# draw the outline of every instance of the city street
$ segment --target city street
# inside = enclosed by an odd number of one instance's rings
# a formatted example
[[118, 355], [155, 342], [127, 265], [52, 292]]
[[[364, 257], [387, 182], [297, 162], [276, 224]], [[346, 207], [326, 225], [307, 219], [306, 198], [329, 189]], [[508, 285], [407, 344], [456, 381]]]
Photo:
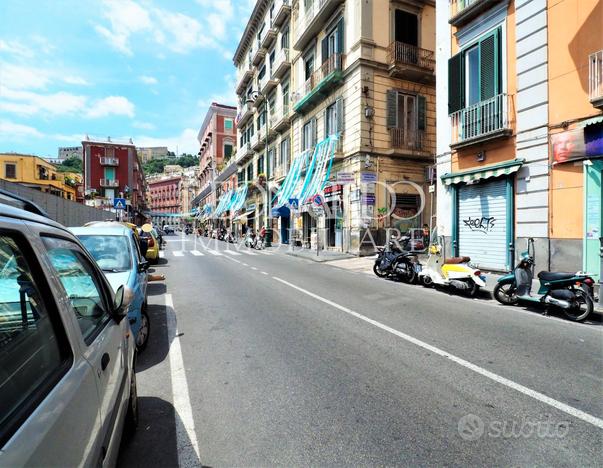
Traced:
[[140, 423], [134, 439], [121, 443], [120, 466], [425, 465], [555, 465], [592, 466], [600, 460], [603, 437], [603, 365], [601, 361], [603, 329], [599, 324], [579, 324], [526, 311], [380, 279], [371, 275], [285, 255], [285, 250], [254, 251], [206, 238], [167, 236], [168, 243], [155, 273], [165, 274], [166, 282], [149, 284], [151, 335], [148, 348], [137, 357]]

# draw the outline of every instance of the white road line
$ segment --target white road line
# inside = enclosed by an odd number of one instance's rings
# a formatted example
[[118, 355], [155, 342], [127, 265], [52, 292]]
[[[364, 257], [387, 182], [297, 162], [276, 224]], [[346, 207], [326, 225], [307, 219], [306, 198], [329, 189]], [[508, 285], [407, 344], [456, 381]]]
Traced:
[[173, 255], [177, 257], [182, 257], [184, 256], [184, 252], [182, 251], [173, 251]]
[[208, 248], [204, 249], [206, 250], [211, 254], [215, 256], [221, 256], [223, 255], [219, 252]]
[[277, 277], [273, 276], [275, 280], [346, 313], [422, 348], [447, 359], [457, 364], [498, 383], [521, 393], [559, 410], [569, 415], [603, 429], [603, 420], [597, 417], [554, 399], [544, 394], [524, 386], [506, 378], [485, 369], [436, 347], [367, 317], [352, 310], [295, 285]]
[[259, 253], [265, 255], [271, 255], [273, 254], [268, 252], [262, 251], [260, 249]]
[[195, 256], [203, 256], [205, 255], [201, 252], [197, 250], [192, 250], [191, 253], [192, 254]]
[[260, 272], [264, 275], [268, 275], [268, 273], [263, 271]]
[[251, 269], [255, 271], [258, 271], [258, 268], [257, 267], [253, 267], [252, 265]]
[[178, 459], [180, 467], [189, 466], [195, 466], [199, 464], [200, 456], [198, 442], [195, 429], [192, 409], [190, 399], [177, 326], [176, 316], [173, 305], [172, 295], [168, 293], [165, 297], [167, 320], [168, 341], [170, 345], [169, 354], [173, 399], [173, 403], [176, 413], [175, 417]]
[[259, 254], [245, 250], [241, 250], [241, 253], [243, 253], [247, 255], [253, 256], [257, 256]]
[[244, 263], [242, 263], [242, 265], [248, 267], [246, 266], [250, 266], [248, 264]]
[[241, 254], [237, 252], [230, 250], [224, 250], [224, 253], [235, 256], [240, 256]]
[[159, 258], [165, 258], [165, 252], [161, 250], [159, 252]]
[[239, 264], [242, 264], [242, 262], [233, 258], [226, 256], [224, 257], [227, 259], [233, 261]]

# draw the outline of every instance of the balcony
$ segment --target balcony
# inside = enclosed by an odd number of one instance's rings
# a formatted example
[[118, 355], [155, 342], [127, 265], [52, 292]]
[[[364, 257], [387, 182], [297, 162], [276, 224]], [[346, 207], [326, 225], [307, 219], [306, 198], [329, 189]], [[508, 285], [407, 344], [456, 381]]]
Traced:
[[291, 118], [290, 111], [290, 107], [289, 103], [283, 103], [282, 105], [277, 107], [272, 111], [270, 119], [271, 123], [271, 130], [278, 132], [281, 132], [285, 130], [290, 127]]
[[603, 50], [590, 54], [589, 59], [589, 98], [594, 107], [603, 109]]
[[252, 143], [248, 142], [241, 146], [237, 152], [237, 157], [236, 162], [238, 166], [244, 164], [253, 157], [254, 153], [252, 149], [251, 148], [251, 144]]
[[[273, 76], [269, 76], [267, 71], [262, 79], [258, 81], [258, 86], [261, 94], [265, 96], [269, 94], [278, 84], [278, 80]], [[257, 103], [257, 98], [256, 101]]]
[[429, 153], [433, 142], [428, 141], [424, 130], [406, 130], [402, 128], [389, 128], [390, 139], [390, 143], [395, 152], [406, 153], [406, 154]]
[[289, 170], [289, 161], [287, 161], [284, 165], [279, 164], [274, 168], [272, 176], [274, 180], [279, 181], [285, 178]]
[[295, 102], [293, 107], [295, 112], [301, 112], [312, 107], [335, 87], [343, 78], [343, 68], [345, 56], [340, 54], [333, 54], [314, 72], [299, 91], [295, 95]]
[[254, 151], [257, 151], [264, 147], [266, 142], [265, 143], [266, 135], [266, 127], [264, 124], [259, 130], [255, 132], [254, 136], [251, 139], [251, 146]]
[[281, 49], [277, 55], [275, 61], [273, 70], [272, 75], [274, 78], [281, 79], [291, 68], [291, 64], [289, 56], [289, 49]]
[[276, 14], [274, 18], [273, 23], [276, 27], [280, 27], [285, 21], [289, 16], [291, 12], [291, 6], [289, 0], [281, 0], [280, 4], [277, 8]]
[[252, 60], [253, 65], [257, 66], [258, 65], [264, 60], [267, 53], [267, 50], [261, 46], [260, 42], [258, 41], [257, 45], [257, 49], [253, 55]]
[[435, 55], [433, 51], [428, 50], [400, 42], [392, 42], [388, 49], [389, 76], [417, 82], [435, 82], [435, 77], [434, 73], [435, 67]]
[[308, 7], [304, 9], [300, 1], [300, 10], [297, 28], [297, 35], [293, 49], [299, 50], [303, 50], [305, 45], [312, 39], [316, 37], [326, 23], [330, 16], [340, 4], [344, 3], [345, 0], [314, 0], [308, 3]]
[[106, 157], [101, 157], [100, 160], [100, 164], [103, 166], [118, 166], [119, 164], [119, 160], [118, 158]]
[[450, 16], [449, 23], [455, 27], [459, 27], [467, 23], [482, 13], [501, 1], [502, 0], [451, 0], [450, 5]]
[[246, 103], [244, 103], [242, 108], [240, 112], [240, 117], [238, 121], [237, 122], [237, 127], [240, 129], [244, 127], [249, 119], [253, 114], [253, 106]]
[[236, 93], [239, 95], [243, 93], [244, 92], [247, 85], [253, 76], [253, 67], [250, 65], [244, 72], [241, 77], [239, 81], [236, 89]]
[[512, 133], [510, 126], [508, 114], [508, 96], [505, 94], [500, 94], [489, 99], [482, 101], [458, 111], [450, 115], [451, 122], [452, 136], [451, 148], [455, 149], [468, 146], [488, 140], [510, 136]]
[[101, 187], [108, 188], [115, 188], [119, 187], [119, 181], [116, 179], [100, 179], [99, 184]]
[[276, 27], [272, 26], [264, 33], [263, 39], [262, 37], [261, 42], [261, 47], [265, 49], [268, 50], [276, 38], [277, 37], [277, 33], [278, 31]]

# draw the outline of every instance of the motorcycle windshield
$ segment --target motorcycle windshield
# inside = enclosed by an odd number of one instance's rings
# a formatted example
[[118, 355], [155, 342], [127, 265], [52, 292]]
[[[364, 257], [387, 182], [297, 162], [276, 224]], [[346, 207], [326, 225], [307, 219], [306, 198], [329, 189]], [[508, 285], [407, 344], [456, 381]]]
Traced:
[[519, 296], [530, 295], [532, 283], [532, 276], [530, 271], [523, 268], [516, 268], [514, 274], [515, 274], [516, 290], [516, 294]]

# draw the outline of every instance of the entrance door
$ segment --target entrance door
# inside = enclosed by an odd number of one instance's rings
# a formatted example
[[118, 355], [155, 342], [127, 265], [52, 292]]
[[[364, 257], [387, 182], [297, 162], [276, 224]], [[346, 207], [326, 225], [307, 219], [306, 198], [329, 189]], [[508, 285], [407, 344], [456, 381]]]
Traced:
[[459, 188], [458, 206], [459, 252], [460, 256], [469, 256], [473, 264], [482, 268], [506, 271], [511, 268], [507, 263], [507, 226], [508, 222], [506, 214], [507, 203], [506, 194], [506, 180], [502, 178], [492, 182], [468, 185]]
[[395, 41], [407, 44], [414, 46], [418, 46], [418, 20], [417, 15], [401, 10], [396, 9], [395, 12]]
[[585, 211], [584, 216], [585, 222], [583, 264], [583, 270], [592, 275], [598, 279], [601, 273], [600, 268], [601, 263], [600, 252], [600, 239], [603, 235], [603, 224], [601, 214], [602, 199], [603, 161], [592, 160], [592, 165], [585, 166], [585, 198], [584, 203]]
[[284, 244], [288, 244], [289, 242], [290, 217], [281, 217], [281, 243]]

